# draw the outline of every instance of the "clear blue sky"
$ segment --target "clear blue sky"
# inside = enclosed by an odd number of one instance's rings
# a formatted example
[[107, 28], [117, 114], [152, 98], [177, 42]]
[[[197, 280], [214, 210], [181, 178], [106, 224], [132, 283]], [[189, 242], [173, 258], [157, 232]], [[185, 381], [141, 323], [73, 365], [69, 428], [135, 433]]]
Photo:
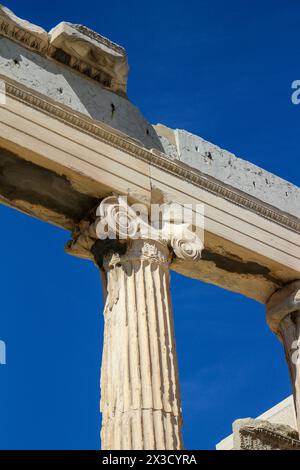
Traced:
[[[234, 0], [142, 1], [130, 0], [72, 2], [68, 0], [48, 2], [11, 0], [6, 3], [17, 15], [49, 29], [63, 20], [86, 25], [124, 46], [128, 52], [130, 67], [129, 96], [142, 110], [151, 122], [189, 130], [298, 185], [300, 177], [299, 132], [300, 106], [291, 105], [291, 81], [300, 79], [299, 56], [300, 3], [296, 0]], [[103, 330], [102, 299], [99, 274], [92, 264], [66, 255], [63, 248], [69, 234], [0, 205], [1, 228], [0, 235], [1, 257], [0, 283], [1, 295], [0, 338], [7, 343], [7, 365], [0, 367], [0, 449], [97, 449], [99, 445], [99, 377]], [[184, 440], [187, 449], [208, 449], [231, 432], [231, 422], [237, 418], [258, 415], [290, 394], [289, 378], [280, 344], [266, 327], [263, 306], [241, 296], [173, 274], [172, 287], [184, 417]]]

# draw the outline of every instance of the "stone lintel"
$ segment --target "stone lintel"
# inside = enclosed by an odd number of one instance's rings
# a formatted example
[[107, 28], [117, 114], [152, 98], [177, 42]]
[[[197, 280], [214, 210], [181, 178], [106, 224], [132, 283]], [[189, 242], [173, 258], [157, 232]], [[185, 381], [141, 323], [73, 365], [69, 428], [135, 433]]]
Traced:
[[300, 280], [288, 284], [281, 289], [277, 291], [271, 296], [266, 305], [266, 319], [269, 326], [273, 332], [278, 333], [280, 324], [283, 319], [288, 315], [296, 311], [300, 310]]

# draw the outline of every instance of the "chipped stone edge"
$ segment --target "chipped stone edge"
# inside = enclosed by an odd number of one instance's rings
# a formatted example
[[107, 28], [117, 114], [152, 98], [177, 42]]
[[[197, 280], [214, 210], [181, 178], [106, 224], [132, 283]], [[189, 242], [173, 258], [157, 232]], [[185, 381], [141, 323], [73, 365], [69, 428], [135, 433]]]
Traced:
[[300, 441], [291, 435], [295, 435], [298, 433], [294, 429], [287, 425], [278, 425], [265, 420], [261, 420], [248, 418], [243, 419], [238, 419], [233, 422], [233, 450], [243, 450], [241, 444], [241, 440], [240, 435], [245, 435], [249, 434], [253, 436], [261, 435], [267, 438], [274, 439], [280, 442], [280, 441], [290, 446], [295, 448], [295, 450], [300, 450]]
[[109, 38], [105, 37], [83, 25], [70, 23], [70, 22], [63, 21], [54, 27], [49, 31], [50, 38], [55, 32], [60, 31], [64, 32], [64, 28], [70, 28], [70, 30], [74, 30], [78, 36], [82, 38], [82, 40], [90, 42], [96, 46], [100, 45], [101, 46], [105, 46], [108, 50], [110, 49], [116, 53], [121, 57], [126, 58], [127, 56], [125, 48], [110, 40]]
[[170, 157], [175, 158], [202, 173], [242, 193], [247, 194], [248, 198], [253, 198], [260, 201], [271, 209], [274, 208], [287, 216], [300, 221], [299, 205], [300, 195], [299, 188], [295, 185], [246, 160], [239, 157], [229, 151], [222, 148], [200, 137], [185, 130], [175, 129], [169, 128], [162, 124], [157, 124], [153, 126], [159, 137], [165, 153]]
[[10, 10], [3, 5], [0, 4], [0, 34], [12, 40], [21, 44], [30, 49], [38, 52], [45, 55], [47, 52], [49, 43], [48, 34], [44, 29], [18, 17]]
[[[126, 96], [128, 70], [127, 55], [125, 49], [106, 38], [84, 26], [72, 24], [67, 22], [61, 22], [49, 31], [49, 46], [47, 54], [50, 57], [80, 72], [97, 81], [107, 88], [112, 90], [116, 93]], [[89, 48], [91, 57], [90, 59], [75, 51], [73, 45], [74, 41], [81, 43], [85, 47]], [[104, 66], [98, 63], [97, 58], [100, 50], [102, 54], [109, 56], [114, 63], [111, 67]]]
[[[121, 57], [125, 60], [128, 75], [128, 70], [127, 57], [125, 49], [86, 27], [65, 22], [60, 23], [54, 28], [49, 33], [44, 29], [16, 16], [10, 9], [0, 4], [0, 37], [3, 36], [15, 42], [48, 58], [48, 59], [57, 61], [74, 70], [99, 83], [105, 88], [109, 89], [122, 96], [126, 97], [127, 77], [123, 80], [119, 82], [115, 76], [110, 77], [111, 81], [107, 81], [108, 73], [103, 71], [97, 64], [93, 66], [80, 58], [70, 55], [69, 64], [58, 59], [55, 55], [56, 47], [51, 44], [51, 34], [55, 31], [62, 25], [66, 25], [72, 28], [88, 43], [94, 44], [97, 42], [95, 38], [98, 36], [99, 47], [103, 44], [106, 48], [110, 48]], [[94, 39], [91, 35], [94, 34]]]

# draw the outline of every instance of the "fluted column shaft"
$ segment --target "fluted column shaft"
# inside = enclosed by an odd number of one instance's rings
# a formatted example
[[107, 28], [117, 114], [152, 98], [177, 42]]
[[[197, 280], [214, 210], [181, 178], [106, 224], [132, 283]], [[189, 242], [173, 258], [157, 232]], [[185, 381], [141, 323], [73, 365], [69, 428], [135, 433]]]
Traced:
[[106, 450], [177, 450], [183, 448], [181, 429], [182, 423], [178, 373], [170, 292], [169, 266], [172, 256], [192, 262], [199, 260], [203, 249], [203, 227], [196, 231], [190, 217], [179, 217], [177, 205], [165, 204], [158, 210], [154, 208], [155, 217], [148, 213], [148, 208], [140, 204], [129, 205], [126, 197], [113, 194], [103, 199], [95, 212], [90, 214], [78, 224], [66, 249], [70, 254], [94, 260], [103, 272], [104, 288], [107, 295], [104, 311], [105, 323], [101, 378], [102, 448]]
[[295, 408], [297, 419], [298, 432], [300, 433], [300, 281], [295, 281], [273, 294], [267, 304], [267, 321], [270, 327], [278, 337], [283, 344], [287, 363], [289, 369], [292, 385]]
[[145, 449], [149, 450], [183, 449], [181, 430], [182, 421], [177, 363], [170, 292], [169, 264], [170, 260], [169, 251], [166, 244], [155, 240], [129, 240], [120, 252], [116, 249], [109, 250], [103, 259], [103, 268], [105, 273], [107, 296], [104, 312], [105, 322], [104, 344], [101, 377], [102, 449]]

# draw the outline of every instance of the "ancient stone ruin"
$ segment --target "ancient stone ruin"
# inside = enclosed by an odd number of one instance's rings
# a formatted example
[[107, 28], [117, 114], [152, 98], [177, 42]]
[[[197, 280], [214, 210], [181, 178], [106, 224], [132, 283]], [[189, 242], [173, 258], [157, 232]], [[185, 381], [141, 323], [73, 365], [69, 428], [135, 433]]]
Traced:
[[[69, 254], [94, 261], [101, 273], [106, 295], [104, 345], [101, 379], [102, 449], [183, 449], [180, 393], [169, 281], [170, 270], [244, 295], [266, 305], [266, 320], [283, 345], [291, 377], [299, 432], [300, 426], [300, 366], [295, 357], [300, 351], [300, 190], [288, 182], [186, 131], [170, 129], [160, 124], [152, 126], [126, 95], [128, 68], [126, 52], [122, 47], [81, 25], [61, 23], [48, 32], [19, 18], [6, 8], [0, 6], [0, 202], [27, 214], [70, 231], [70, 241], [65, 248]], [[268, 424], [250, 421], [238, 424], [237, 435], [242, 448], [299, 448], [298, 432], [271, 428]], [[149, 215], [153, 206], [159, 206], [161, 224], [153, 227]], [[189, 222], [180, 218], [180, 209], [189, 204]]]

